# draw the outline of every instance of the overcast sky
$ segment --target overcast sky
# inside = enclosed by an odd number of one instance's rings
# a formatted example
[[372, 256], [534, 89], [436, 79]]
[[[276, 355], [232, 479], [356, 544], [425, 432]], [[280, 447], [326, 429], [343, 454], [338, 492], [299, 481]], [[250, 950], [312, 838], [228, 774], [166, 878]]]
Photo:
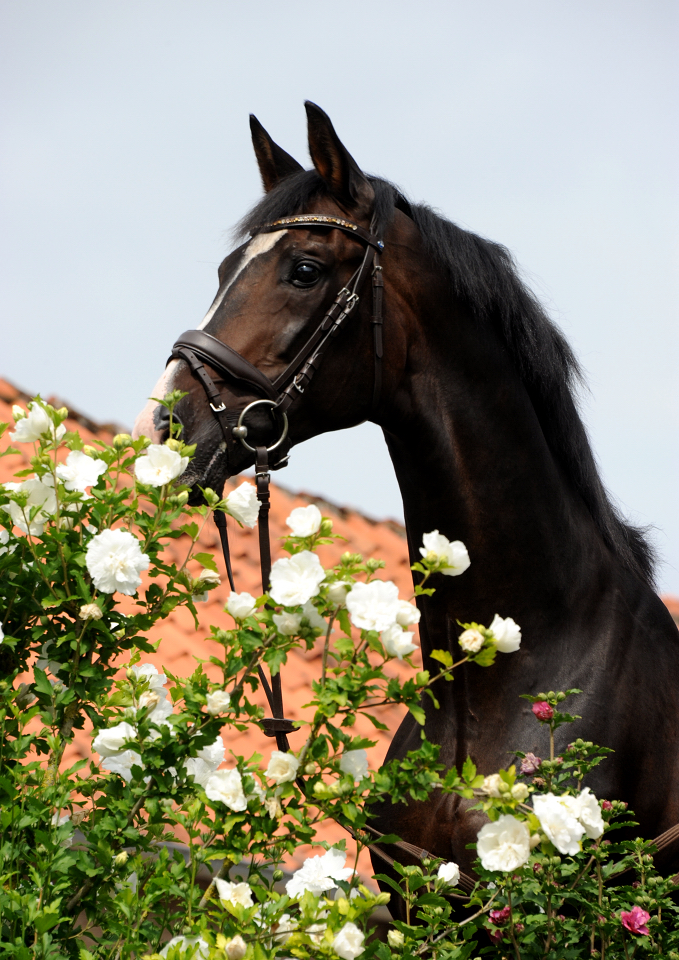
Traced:
[[[216, 290], [216, 267], [229, 248], [229, 230], [261, 193], [249, 139], [248, 114], [253, 111], [283, 147], [307, 165], [304, 98], [320, 103], [363, 168], [395, 180], [414, 200], [426, 200], [458, 223], [510, 247], [530, 283], [569, 337], [587, 372], [590, 390], [582, 406], [606, 483], [632, 520], [655, 526], [663, 588], [679, 594], [677, 230], [677, 4], [672, 0], [457, 0], [234, 3], [229, 0], [0, 0], [0, 80], [2, 88], [2, 375], [31, 392], [57, 395], [96, 418], [130, 425], [156, 380], [177, 333], [200, 322]], [[336, 436], [320, 438], [293, 451], [292, 464], [279, 481], [357, 507], [377, 518], [402, 515], [398, 490], [380, 433], [369, 425]]]

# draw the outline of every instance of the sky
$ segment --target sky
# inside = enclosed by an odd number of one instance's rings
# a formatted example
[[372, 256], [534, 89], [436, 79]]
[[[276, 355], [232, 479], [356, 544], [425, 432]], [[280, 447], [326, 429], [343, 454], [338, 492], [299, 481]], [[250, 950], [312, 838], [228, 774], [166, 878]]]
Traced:
[[[311, 99], [324, 108], [361, 168], [396, 181], [413, 200], [428, 202], [458, 224], [508, 246], [523, 274], [570, 340], [588, 375], [581, 406], [605, 482], [627, 517], [650, 526], [661, 558], [660, 589], [679, 594], [678, 425], [679, 392], [677, 116], [679, 9], [673, 0], [425, 0], [363, 0], [236, 3], [229, 0], [21, 0], [0, 0], [0, 164], [2, 375], [29, 392], [56, 395], [92, 417], [129, 426], [149, 395], [177, 334], [201, 321], [216, 291], [216, 268], [230, 248], [230, 229], [262, 193], [247, 126], [252, 111], [285, 149], [308, 166], [303, 100]], [[351, 505], [376, 518], [403, 518], [400, 496], [380, 430], [368, 424], [296, 447], [280, 483]]]

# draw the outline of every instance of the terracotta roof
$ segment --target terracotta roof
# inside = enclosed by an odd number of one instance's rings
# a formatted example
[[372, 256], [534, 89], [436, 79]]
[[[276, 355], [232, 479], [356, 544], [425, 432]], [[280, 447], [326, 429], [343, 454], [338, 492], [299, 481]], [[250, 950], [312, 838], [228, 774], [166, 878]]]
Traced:
[[[347, 539], [334, 546], [319, 548], [319, 554], [324, 567], [333, 564], [345, 550], [385, 560], [386, 566], [381, 576], [397, 583], [402, 596], [410, 596], [412, 589], [404, 528], [393, 521], [377, 522], [358, 513], [304, 493], [292, 493], [274, 483], [272, 487], [271, 526], [273, 560], [283, 552], [276, 546], [285, 530], [285, 519], [294, 507], [314, 503], [334, 521], [334, 530]], [[144, 658], [178, 675], [188, 676], [195, 667], [195, 657], [206, 660], [220, 649], [210, 638], [210, 624], [228, 628], [234, 624], [223, 608], [229, 589], [224, 574], [224, 582], [209, 594], [208, 602], [199, 605], [200, 626], [196, 631], [189, 610], [179, 608], [149, 633], [150, 640], [162, 639], [159, 654]], [[297, 719], [304, 715], [304, 704], [308, 701], [311, 681], [320, 677], [320, 641], [311, 652], [294, 651], [282, 671], [286, 717]], [[236, 588], [256, 596], [260, 592], [257, 530], [243, 529], [228, 520]], [[378, 742], [369, 752], [371, 766], [376, 767], [382, 762], [391, 739], [403, 715], [403, 710], [385, 707], [380, 717], [390, 730], [385, 734], [359, 721], [356, 732]], [[246, 757], [257, 750], [266, 757], [276, 745], [255, 727], [246, 733], [229, 735], [227, 749]], [[73, 410], [67, 429], [78, 429], [86, 443], [95, 437], [107, 441], [121, 428], [110, 425], [100, 425]], [[25, 406], [28, 396], [8, 382], [0, 379], [0, 421], [11, 421], [11, 407], [15, 402]], [[14, 471], [28, 465], [28, 449], [26, 454], [0, 459], [0, 482], [9, 480]], [[216, 528], [208, 523], [201, 534], [200, 548], [218, 554], [218, 567], [223, 568]], [[80, 731], [64, 761], [72, 763], [76, 756], [90, 756], [90, 738]], [[320, 836], [332, 843], [347, 836], [340, 828], [328, 825]], [[674, 617], [679, 624], [679, 597], [662, 597]], [[171, 542], [166, 548], [174, 560], [179, 558], [185, 549], [180, 540]], [[365, 877], [372, 873], [367, 855], [363, 854], [360, 866]], [[389, 668], [404, 675], [411, 673], [408, 667], [395, 662]], [[298, 862], [310, 853], [305, 847], [294, 860]], [[232, 487], [240, 484], [242, 477], [227, 482]], [[46, 398], [60, 407], [62, 401]], [[295, 749], [295, 734], [290, 738]]]

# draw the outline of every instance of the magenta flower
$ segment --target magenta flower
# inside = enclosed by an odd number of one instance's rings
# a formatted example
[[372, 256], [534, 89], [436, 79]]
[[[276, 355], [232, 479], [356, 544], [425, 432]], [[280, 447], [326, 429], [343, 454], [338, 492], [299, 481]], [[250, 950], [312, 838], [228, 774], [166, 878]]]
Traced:
[[622, 925], [633, 934], [648, 935], [649, 931], [646, 925], [650, 918], [650, 914], [638, 906], [634, 906], [630, 912], [622, 911], [620, 917]]
[[495, 945], [499, 945], [503, 938], [503, 933], [499, 930], [495, 930], [491, 931], [488, 931], [489, 938]]
[[543, 722], [549, 721], [553, 718], [554, 712], [552, 706], [546, 701], [538, 701], [532, 704], [532, 711], [537, 719]]
[[497, 926], [502, 926], [508, 921], [511, 915], [511, 911], [509, 906], [505, 906], [504, 908], [490, 911], [489, 916], [491, 922]]
[[542, 760], [534, 754], [529, 752], [525, 756], [521, 761], [520, 770], [521, 773], [527, 775], [531, 775], [537, 772], [542, 762]]
[[605, 799], [601, 801], [601, 806], [602, 810], [607, 811], [609, 811], [613, 809], [613, 807], [612, 803], [608, 800]]

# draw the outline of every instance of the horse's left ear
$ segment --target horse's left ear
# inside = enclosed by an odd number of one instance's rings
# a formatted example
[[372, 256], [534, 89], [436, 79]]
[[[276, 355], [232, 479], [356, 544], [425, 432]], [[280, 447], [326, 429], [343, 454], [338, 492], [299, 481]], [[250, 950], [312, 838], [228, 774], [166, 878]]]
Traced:
[[357, 214], [370, 212], [374, 199], [374, 190], [356, 162], [339, 139], [329, 118], [322, 109], [310, 101], [305, 101], [305, 107], [307, 111], [309, 147], [311, 157], [316, 169], [328, 186], [334, 198], [348, 211]]
[[277, 185], [285, 176], [304, 170], [302, 166], [276, 143], [272, 139], [255, 116], [250, 114], [250, 126], [253, 145], [259, 168], [264, 188], [267, 193]]

